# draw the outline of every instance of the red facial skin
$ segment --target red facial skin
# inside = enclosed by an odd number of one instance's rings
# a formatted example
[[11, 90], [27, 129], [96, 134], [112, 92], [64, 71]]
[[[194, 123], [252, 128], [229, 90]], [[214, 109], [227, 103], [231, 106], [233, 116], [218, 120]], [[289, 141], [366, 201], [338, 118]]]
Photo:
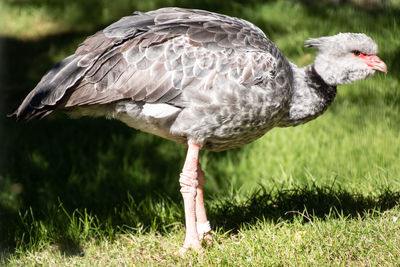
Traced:
[[378, 56], [374, 55], [365, 54], [358, 51], [355, 51], [353, 52], [354, 56], [361, 58], [368, 66], [374, 70], [376, 70], [387, 73], [387, 67], [386, 65]]

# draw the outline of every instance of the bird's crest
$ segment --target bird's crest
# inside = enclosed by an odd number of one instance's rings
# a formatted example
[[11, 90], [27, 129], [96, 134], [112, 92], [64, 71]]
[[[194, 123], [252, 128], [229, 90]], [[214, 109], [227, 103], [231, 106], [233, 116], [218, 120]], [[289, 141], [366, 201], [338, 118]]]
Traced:
[[366, 54], [377, 54], [378, 50], [375, 41], [366, 35], [361, 33], [340, 33], [335, 35], [316, 38], [311, 38], [305, 41], [305, 47], [311, 47], [327, 50], [331, 50], [334, 52], [343, 52], [355, 50], [358, 50]]
[[323, 45], [327, 41], [328, 37], [322, 37], [318, 38], [311, 38], [307, 40], [304, 42], [305, 46], [305, 47], [312, 48], [314, 47], [317, 48]]

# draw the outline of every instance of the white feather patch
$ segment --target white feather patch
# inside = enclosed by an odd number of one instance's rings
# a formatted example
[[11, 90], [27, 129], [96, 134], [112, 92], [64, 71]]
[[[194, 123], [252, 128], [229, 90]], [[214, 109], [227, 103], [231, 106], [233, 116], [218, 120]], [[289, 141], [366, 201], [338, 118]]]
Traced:
[[154, 104], [152, 104], [146, 103], [143, 107], [142, 111], [143, 115], [155, 118], [162, 118], [167, 117], [181, 110], [181, 109], [171, 105], [162, 103]]

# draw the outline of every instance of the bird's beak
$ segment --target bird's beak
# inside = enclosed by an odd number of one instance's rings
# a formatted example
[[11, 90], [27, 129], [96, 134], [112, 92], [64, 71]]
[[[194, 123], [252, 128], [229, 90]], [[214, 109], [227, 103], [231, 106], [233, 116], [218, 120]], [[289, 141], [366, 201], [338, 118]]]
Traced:
[[386, 72], [384, 73], [387, 74], [387, 67], [386, 65], [378, 56], [374, 55], [366, 55], [362, 57], [367, 65], [373, 69], [373, 70], [377, 70], [382, 72]]

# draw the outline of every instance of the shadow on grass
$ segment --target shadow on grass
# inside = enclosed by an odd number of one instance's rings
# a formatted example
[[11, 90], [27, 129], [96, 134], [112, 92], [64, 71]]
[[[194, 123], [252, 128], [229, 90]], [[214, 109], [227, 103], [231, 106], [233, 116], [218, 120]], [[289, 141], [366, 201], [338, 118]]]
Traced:
[[[72, 120], [61, 114], [52, 115], [44, 120], [18, 124], [12, 119], [5, 117], [35, 85], [40, 78], [54, 63], [51, 51], [57, 48], [66, 55], [73, 52], [77, 45], [88, 33], [72, 32], [50, 36], [37, 40], [26, 41], [3, 37], [0, 39], [1, 47], [0, 92], [0, 179], [0, 246], [12, 248], [18, 241], [16, 235], [28, 235], [30, 227], [21, 222], [21, 215], [31, 208], [36, 216], [28, 224], [42, 220], [51, 225], [60, 201], [70, 214], [76, 209], [81, 210], [85, 209], [102, 219], [108, 218], [115, 210], [122, 207], [128, 198], [129, 191], [138, 202], [148, 196], [162, 192], [169, 193], [174, 200], [180, 198], [177, 177], [181, 161], [185, 151], [183, 147], [158, 138], [131, 129], [119, 122], [102, 119], [84, 118], [77, 120]], [[63, 235], [58, 242], [70, 247], [74, 239]]]
[[[290, 189], [268, 190], [264, 187], [252, 194], [244, 201], [234, 201], [235, 197], [224, 197], [208, 201], [208, 215], [213, 227], [235, 235], [243, 225], [255, 223], [259, 220], [274, 221], [292, 221], [295, 217], [303, 219], [305, 224], [317, 218], [324, 220], [341, 217], [346, 219], [363, 218], [366, 214], [370, 215], [376, 211], [383, 212], [400, 204], [400, 192], [394, 192], [389, 189], [384, 189], [376, 196], [367, 196], [344, 190], [340, 188], [322, 187], [314, 185]], [[146, 232], [150, 230], [166, 234], [178, 225], [182, 227], [184, 221], [182, 201], [175, 201], [168, 197], [151, 195], [139, 202], [130, 196], [122, 208], [114, 210], [114, 214], [110, 214], [107, 218], [99, 219], [94, 215], [76, 210], [67, 216], [60, 216], [64, 212], [54, 211], [39, 219], [35, 219], [33, 214], [26, 213], [13, 221], [2, 218], [2, 222], [13, 222], [14, 224], [10, 233], [19, 238], [25, 235], [18, 243], [20, 249], [40, 249], [40, 241], [50, 242], [52, 248], [66, 256], [84, 256], [84, 250], [83, 245], [87, 239], [113, 239], [116, 233], [123, 232]], [[48, 236], [44, 236], [42, 229], [46, 229]], [[13, 247], [8, 247], [9, 251], [13, 251]]]
[[259, 219], [274, 220], [290, 220], [301, 215], [305, 222], [317, 218], [323, 219], [330, 218], [337, 216], [343, 216], [349, 218], [361, 217], [373, 210], [384, 211], [392, 208], [400, 204], [400, 192], [394, 192], [389, 189], [382, 189], [380, 194], [376, 196], [367, 196], [347, 191], [341, 188], [323, 187], [314, 185], [312, 186], [297, 187], [292, 189], [284, 189], [269, 191], [263, 188], [254, 193], [244, 202], [238, 203], [231, 199], [218, 200], [211, 211], [210, 216], [215, 224], [225, 230], [237, 230], [243, 224], [248, 223], [252, 223]]

